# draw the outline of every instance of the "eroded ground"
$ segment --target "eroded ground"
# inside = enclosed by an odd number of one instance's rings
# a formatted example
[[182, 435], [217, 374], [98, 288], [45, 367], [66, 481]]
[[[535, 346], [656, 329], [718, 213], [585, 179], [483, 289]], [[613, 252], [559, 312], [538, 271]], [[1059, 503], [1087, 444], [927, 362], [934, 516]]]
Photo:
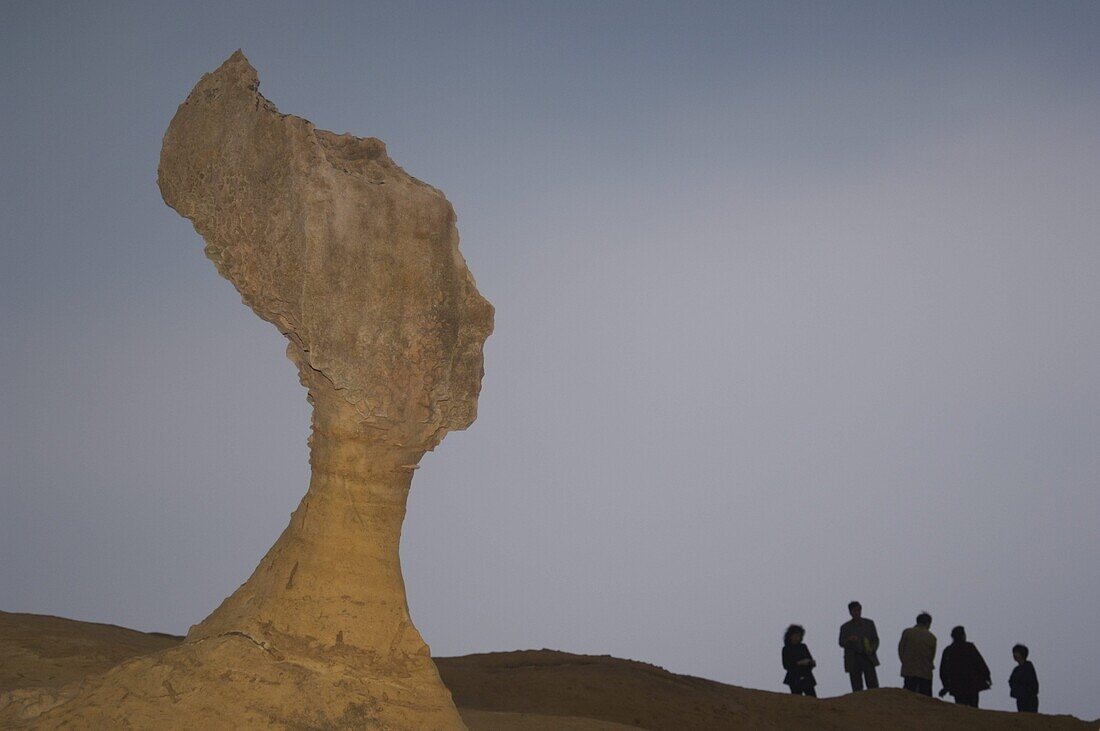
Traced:
[[[485, 654], [436, 659], [442, 679], [451, 691], [464, 721], [472, 731], [620, 731], [627, 729], [670, 731], [721, 729], [826, 729], [999, 730], [1062, 729], [1069, 731], [1095, 731], [1100, 722], [1084, 722], [1070, 716], [1028, 715], [965, 708], [892, 688], [820, 700], [736, 687], [698, 678], [673, 674], [653, 665], [608, 657], [583, 656], [543, 650]], [[3, 691], [38, 688], [54, 689], [107, 670], [125, 660], [173, 648], [182, 638], [47, 616], [0, 612], [0, 705]]]

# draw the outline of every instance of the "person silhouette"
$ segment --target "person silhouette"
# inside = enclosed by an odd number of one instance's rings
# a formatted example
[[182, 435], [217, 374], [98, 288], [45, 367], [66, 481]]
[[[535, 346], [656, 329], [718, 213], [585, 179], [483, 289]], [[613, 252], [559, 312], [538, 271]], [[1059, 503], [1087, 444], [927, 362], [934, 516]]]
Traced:
[[939, 693], [940, 698], [949, 693], [954, 697], [956, 703], [977, 708], [979, 693], [991, 687], [990, 671], [982, 656], [973, 643], [967, 641], [964, 627], [956, 626], [951, 633], [953, 642], [944, 649], [940, 664], [940, 678], [943, 686]]
[[1017, 662], [1017, 667], [1013, 669], [1009, 679], [1011, 697], [1016, 699], [1018, 711], [1037, 713], [1039, 684], [1033, 664], [1028, 660], [1029, 652], [1028, 648], [1020, 643], [1012, 648], [1013, 659]]
[[841, 626], [839, 636], [839, 644], [844, 650], [844, 666], [849, 675], [853, 692], [863, 691], [865, 681], [867, 689], [879, 688], [876, 669], [879, 664], [877, 653], [879, 638], [873, 621], [862, 617], [862, 607], [859, 601], [851, 601], [848, 606], [851, 619]]
[[809, 650], [803, 642], [805, 631], [803, 627], [793, 623], [786, 630], [783, 637], [782, 660], [783, 667], [787, 671], [783, 683], [789, 686], [792, 694], [816, 697], [815, 687], [817, 683], [812, 671], [816, 664]]
[[930, 630], [932, 619], [930, 614], [923, 612], [917, 616], [915, 625], [902, 631], [898, 646], [898, 655], [901, 662], [901, 675], [904, 680], [903, 688], [931, 697], [934, 663], [937, 641], [936, 637]]

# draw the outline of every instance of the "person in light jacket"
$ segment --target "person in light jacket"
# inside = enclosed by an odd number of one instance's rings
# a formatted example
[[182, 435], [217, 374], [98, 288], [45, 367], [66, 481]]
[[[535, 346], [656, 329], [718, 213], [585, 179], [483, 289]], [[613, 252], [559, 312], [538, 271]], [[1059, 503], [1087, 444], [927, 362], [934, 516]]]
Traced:
[[791, 624], [783, 635], [782, 662], [784, 668], [787, 672], [783, 682], [789, 686], [791, 694], [816, 697], [815, 687], [817, 683], [812, 671], [816, 664], [803, 640], [805, 632], [803, 626]]
[[931, 697], [934, 665], [937, 642], [935, 635], [930, 632], [931, 615], [923, 611], [917, 616], [915, 626], [903, 630], [898, 646], [898, 655], [901, 662], [901, 675], [904, 681], [903, 688], [912, 691]]
[[848, 606], [851, 619], [840, 627], [839, 644], [844, 650], [844, 669], [848, 672], [853, 692], [863, 691], [865, 681], [868, 689], [879, 688], [876, 669], [879, 664], [877, 653], [879, 638], [873, 621], [862, 617], [862, 607], [858, 601], [851, 601]]

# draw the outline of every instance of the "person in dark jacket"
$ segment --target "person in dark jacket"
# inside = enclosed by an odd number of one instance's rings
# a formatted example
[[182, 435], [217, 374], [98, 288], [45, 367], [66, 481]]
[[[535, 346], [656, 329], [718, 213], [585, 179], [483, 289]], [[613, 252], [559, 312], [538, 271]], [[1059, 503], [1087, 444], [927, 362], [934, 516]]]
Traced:
[[956, 626], [951, 633], [953, 642], [944, 649], [940, 663], [940, 678], [943, 686], [939, 694], [940, 698], [949, 693], [954, 697], [956, 703], [971, 706], [977, 708], [979, 693], [991, 687], [990, 671], [982, 656], [974, 644], [967, 641], [965, 630], [962, 626]]
[[816, 697], [815, 687], [817, 683], [812, 671], [816, 664], [803, 640], [805, 632], [803, 626], [791, 624], [783, 635], [782, 662], [784, 668], [787, 672], [783, 682], [789, 686], [791, 694]]
[[1009, 679], [1011, 697], [1016, 698], [1018, 711], [1038, 713], [1038, 697], [1039, 685], [1033, 664], [1028, 660], [1029, 652], [1028, 648], [1020, 643], [1013, 647], [1012, 653], [1017, 666], [1012, 672]]
[[877, 653], [879, 638], [873, 621], [862, 617], [862, 607], [858, 601], [852, 601], [848, 606], [851, 619], [840, 627], [839, 644], [844, 650], [844, 667], [849, 676], [853, 692], [863, 690], [865, 680], [867, 689], [879, 688], [876, 669], [879, 664]]

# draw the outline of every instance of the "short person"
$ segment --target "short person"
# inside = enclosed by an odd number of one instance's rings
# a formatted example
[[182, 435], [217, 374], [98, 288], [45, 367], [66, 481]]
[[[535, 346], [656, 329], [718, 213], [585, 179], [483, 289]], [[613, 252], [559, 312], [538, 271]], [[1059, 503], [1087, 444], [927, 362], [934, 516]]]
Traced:
[[1033, 664], [1028, 660], [1029, 652], [1028, 648], [1021, 644], [1016, 644], [1012, 650], [1013, 657], [1017, 664], [1010, 676], [1009, 681], [1011, 697], [1016, 699], [1018, 711], [1038, 713], [1038, 697], [1039, 685]]

